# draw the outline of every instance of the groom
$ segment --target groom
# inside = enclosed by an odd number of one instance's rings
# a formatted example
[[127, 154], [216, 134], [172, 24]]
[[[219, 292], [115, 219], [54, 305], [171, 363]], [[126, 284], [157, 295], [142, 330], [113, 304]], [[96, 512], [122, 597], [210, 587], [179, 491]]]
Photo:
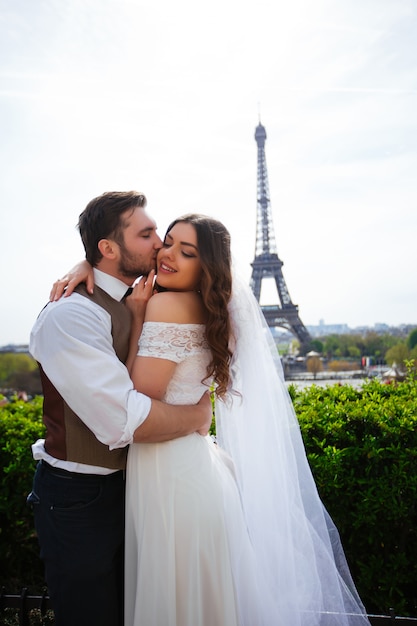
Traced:
[[[124, 363], [128, 353], [130, 322], [130, 313], [124, 303], [126, 291], [138, 276], [153, 275], [157, 253], [162, 245], [153, 219], [146, 213], [146, 199], [140, 192], [106, 192], [90, 202], [80, 216], [78, 225], [88, 261], [94, 266], [95, 293], [89, 293], [84, 285], [80, 285], [71, 296], [48, 304], [39, 316], [31, 332], [30, 352], [38, 362], [43, 386], [45, 438], [33, 444], [34, 459], [39, 460], [28, 501], [33, 507], [41, 557], [44, 562], [46, 579], [55, 615], [55, 626], [123, 626], [124, 490], [124, 473], [128, 445], [133, 442], [154, 442], [172, 439], [197, 431], [206, 433], [211, 423], [211, 405], [207, 393], [196, 406], [171, 406], [149, 398], [135, 391]], [[151, 296], [152, 281], [141, 280], [144, 302]]]

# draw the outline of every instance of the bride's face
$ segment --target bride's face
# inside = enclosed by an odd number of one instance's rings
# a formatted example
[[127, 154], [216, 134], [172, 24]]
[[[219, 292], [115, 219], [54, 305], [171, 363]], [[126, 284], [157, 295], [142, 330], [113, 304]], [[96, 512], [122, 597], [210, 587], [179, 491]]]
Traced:
[[198, 290], [201, 276], [201, 265], [197, 242], [197, 235], [193, 225], [185, 222], [179, 222], [168, 232], [165, 238], [162, 249], [158, 252], [157, 263], [157, 282], [160, 286], [172, 291], [187, 291]]

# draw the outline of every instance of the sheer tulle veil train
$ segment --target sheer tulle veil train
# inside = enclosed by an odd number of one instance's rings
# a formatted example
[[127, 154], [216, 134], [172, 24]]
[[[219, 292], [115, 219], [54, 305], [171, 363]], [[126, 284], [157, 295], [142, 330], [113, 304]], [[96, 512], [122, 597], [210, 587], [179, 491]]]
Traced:
[[252, 546], [262, 610], [262, 626], [365, 626], [369, 623], [351, 577], [337, 530], [321, 502], [307, 459], [298, 423], [283, 377], [282, 368], [274, 341], [260, 308], [249, 287], [234, 273], [233, 292], [229, 306], [233, 332], [232, 386], [234, 391], [225, 401], [216, 401], [217, 442], [233, 459], [247, 526]]

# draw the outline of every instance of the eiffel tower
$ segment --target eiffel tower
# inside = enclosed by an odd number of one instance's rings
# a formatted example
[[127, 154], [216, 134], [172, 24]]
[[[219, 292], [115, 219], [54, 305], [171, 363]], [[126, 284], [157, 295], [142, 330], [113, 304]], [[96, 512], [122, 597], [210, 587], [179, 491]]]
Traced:
[[293, 304], [285, 282], [282, 270], [283, 262], [279, 259], [276, 246], [270, 205], [268, 176], [266, 163], [265, 150], [266, 131], [260, 122], [254, 131], [258, 149], [257, 170], [257, 224], [255, 258], [251, 264], [252, 273], [250, 286], [258, 302], [260, 301], [261, 285], [264, 278], [271, 277], [275, 279], [280, 304], [261, 306], [265, 319], [270, 327], [282, 327], [293, 333], [301, 343], [301, 351], [311, 340], [309, 333], [303, 324], [298, 313], [298, 306]]

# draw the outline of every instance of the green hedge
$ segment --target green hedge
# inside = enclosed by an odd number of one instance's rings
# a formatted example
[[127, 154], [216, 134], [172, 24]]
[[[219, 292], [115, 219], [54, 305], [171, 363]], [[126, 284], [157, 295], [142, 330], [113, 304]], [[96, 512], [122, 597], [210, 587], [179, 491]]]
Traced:
[[0, 585], [5, 587], [7, 593], [21, 592], [22, 586], [29, 586], [32, 591], [41, 591], [43, 587], [43, 568], [40, 562], [38, 545], [34, 529], [32, 512], [26, 505], [26, 498], [31, 489], [33, 476], [36, 464], [32, 457], [31, 444], [43, 435], [44, 429], [42, 422], [42, 398], [38, 397], [29, 402], [15, 401], [0, 407], [0, 564]]
[[[291, 385], [290, 391], [299, 421], [309, 460], [322, 500], [338, 527], [356, 585], [369, 613], [386, 614], [391, 606], [398, 615], [417, 615], [417, 510], [417, 382], [410, 376], [405, 382], [387, 385], [376, 381], [366, 382], [360, 390], [347, 385], [333, 385], [322, 388], [314, 385], [303, 390]], [[0, 530], [0, 585], [4, 585], [9, 593], [19, 591], [24, 584], [34, 591], [40, 591], [44, 583], [31, 512], [24, 503], [30, 490], [35, 464], [31, 455], [31, 444], [44, 433], [41, 418], [41, 397], [29, 402], [13, 402], [0, 408]]]
[[368, 612], [386, 614], [391, 606], [399, 616], [417, 615], [417, 385], [411, 376], [407, 381], [397, 384], [384, 384], [378, 381], [367, 381], [359, 391], [347, 385], [334, 385], [323, 388], [314, 386], [302, 391], [290, 388], [310, 464], [323, 502], [338, 527], [354, 579]]

